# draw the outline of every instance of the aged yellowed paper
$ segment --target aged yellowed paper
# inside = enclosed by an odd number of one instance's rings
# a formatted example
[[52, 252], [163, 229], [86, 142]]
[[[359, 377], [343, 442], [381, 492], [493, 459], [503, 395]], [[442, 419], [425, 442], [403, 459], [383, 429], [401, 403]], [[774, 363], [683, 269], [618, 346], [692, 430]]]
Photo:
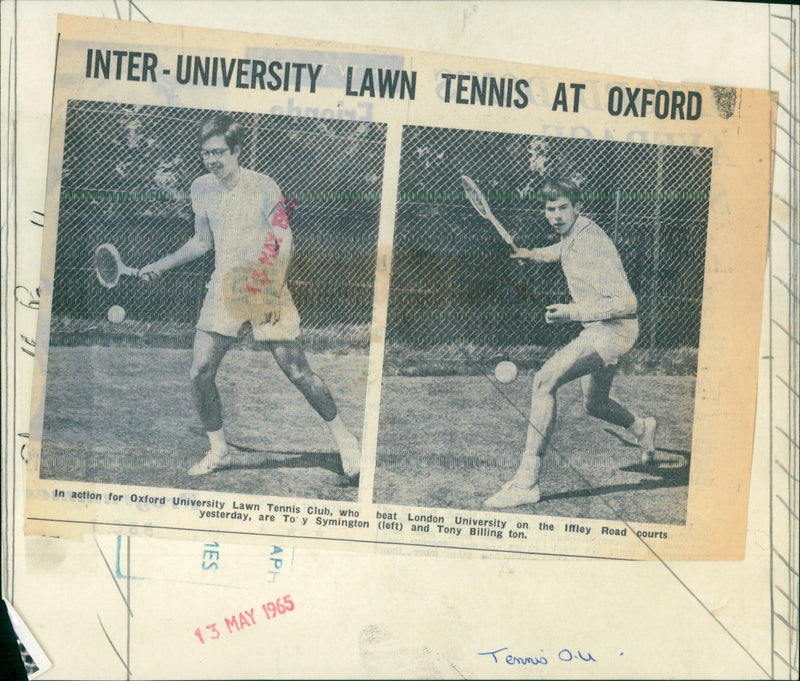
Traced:
[[48, 180], [26, 531], [64, 537], [94, 531], [194, 537], [213, 530], [234, 541], [268, 543], [282, 536], [309, 545], [523, 556], [544, 554], [703, 560], [740, 558], [744, 551], [770, 186], [773, 99], [767, 91], [649, 81], [477, 59], [274, 37], [64, 17], [60, 23]]

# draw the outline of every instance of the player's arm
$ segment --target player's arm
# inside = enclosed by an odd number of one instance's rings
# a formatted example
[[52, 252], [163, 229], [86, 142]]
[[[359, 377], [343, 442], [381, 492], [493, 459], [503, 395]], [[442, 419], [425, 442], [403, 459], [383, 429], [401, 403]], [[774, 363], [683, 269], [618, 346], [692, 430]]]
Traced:
[[628, 295], [607, 296], [592, 304], [581, 303], [553, 304], [547, 306], [545, 316], [547, 323], [584, 322], [600, 321], [623, 318], [630, 318], [637, 313], [638, 304], [635, 296], [632, 292]]
[[270, 268], [271, 290], [279, 293], [285, 285], [293, 257], [293, 236], [289, 221], [290, 210], [287, 210], [287, 203], [275, 184], [270, 191], [266, 193], [267, 197], [264, 208], [267, 237], [259, 261], [268, 264]]
[[511, 252], [511, 259], [527, 259], [539, 263], [556, 262], [560, 260], [561, 254], [561, 244], [557, 243], [547, 247], [528, 249], [518, 247]]
[[266, 220], [268, 231], [261, 253], [258, 259], [261, 265], [258, 269], [260, 280], [259, 284], [261, 295], [257, 298], [259, 302], [251, 319], [253, 324], [274, 323], [280, 322], [281, 302], [281, 293], [286, 284], [293, 257], [293, 236], [288, 220], [283, 197], [267, 213]]
[[144, 267], [139, 270], [139, 276], [147, 281], [156, 278], [166, 271], [201, 257], [213, 247], [213, 237], [207, 217], [195, 215], [195, 234], [177, 250]]
[[575, 302], [568, 304], [556, 304], [548, 306], [546, 314], [547, 323], [580, 322], [589, 322], [631, 317], [637, 313], [638, 303], [629, 283], [617, 251], [612, 241], [604, 236], [586, 239], [580, 246], [581, 252], [581, 268], [584, 272], [584, 279], [593, 291], [586, 301]]
[[274, 233], [276, 240], [280, 238], [280, 242], [277, 247], [277, 255], [274, 262], [273, 277], [273, 283], [279, 293], [286, 284], [286, 283], [293, 259], [294, 251], [293, 235], [290, 227], [287, 226], [281, 230], [274, 229]]
[[590, 305], [572, 303], [569, 313], [571, 321], [584, 322], [598, 321], [631, 317], [637, 313], [638, 303], [635, 295], [631, 291], [629, 294], [611, 295], [602, 298], [600, 302]]

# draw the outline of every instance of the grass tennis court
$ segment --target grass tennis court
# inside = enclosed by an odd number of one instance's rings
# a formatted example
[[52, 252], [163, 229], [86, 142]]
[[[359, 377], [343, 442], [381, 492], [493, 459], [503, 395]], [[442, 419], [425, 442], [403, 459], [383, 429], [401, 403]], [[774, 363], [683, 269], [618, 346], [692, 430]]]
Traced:
[[[376, 502], [440, 508], [482, 509], [482, 502], [515, 473], [525, 441], [532, 373], [525, 370], [512, 384], [502, 385], [488, 376], [454, 376], [420, 377], [386, 376], [383, 385], [374, 498]], [[579, 382], [568, 384], [558, 392], [558, 421], [541, 476], [542, 500], [534, 506], [521, 506], [508, 512], [583, 518], [622, 519], [627, 521], [678, 524], [685, 522], [695, 376], [617, 375], [611, 394], [638, 413], [658, 417], [657, 460], [672, 467], [643, 468], [639, 463], [640, 451], [607, 424], [584, 414]]]
[[[192, 402], [188, 378], [191, 349], [113, 346], [56, 346], [50, 348], [41, 469], [41, 478], [248, 494], [356, 501], [358, 489], [340, 476], [340, 463], [325, 425], [277, 367], [270, 353], [235, 347], [223, 361], [218, 377], [228, 439], [235, 448], [235, 467], [196, 478], [186, 471], [204, 455], [208, 444]], [[524, 442], [532, 370], [524, 370], [512, 384], [502, 385], [485, 375], [385, 376], [383, 383], [374, 498], [377, 503], [475, 510], [515, 472]], [[572, 517], [599, 518], [671, 524], [685, 522], [689, 466], [644, 469], [638, 465], [639, 451], [611, 427], [582, 413], [580, 386], [575, 382], [559, 390], [558, 422], [541, 478], [543, 499], [534, 507], [520, 507], [509, 512]], [[659, 420], [657, 459], [670, 465], [689, 459], [695, 375], [619, 375], [611, 393], [640, 414], [653, 413]], [[365, 348], [343, 352], [307, 353], [312, 367], [327, 381], [347, 425], [361, 437], [368, 357]]]
[[[208, 442], [192, 402], [188, 374], [192, 350], [181, 349], [80, 346], [50, 348], [40, 477], [44, 478], [236, 493], [356, 501], [358, 489], [341, 475], [339, 457], [323, 421], [279, 370], [270, 353], [234, 347], [222, 362], [217, 381], [223, 405], [226, 432], [230, 443], [238, 448], [234, 453], [235, 467], [195, 478], [186, 471], [207, 452]], [[336, 400], [344, 422], [360, 437], [363, 421], [368, 356], [363, 350], [344, 355], [307, 353], [311, 366], [327, 383]]]

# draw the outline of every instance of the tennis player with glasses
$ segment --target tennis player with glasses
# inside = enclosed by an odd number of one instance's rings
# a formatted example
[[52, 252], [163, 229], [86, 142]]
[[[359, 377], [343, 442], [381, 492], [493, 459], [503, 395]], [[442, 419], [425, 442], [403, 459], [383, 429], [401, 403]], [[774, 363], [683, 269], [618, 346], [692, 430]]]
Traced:
[[585, 410], [590, 415], [627, 429], [642, 449], [642, 464], [652, 463], [655, 449], [656, 420], [651, 417], [641, 419], [609, 396], [619, 358], [631, 350], [638, 336], [637, 300], [630, 286], [614, 243], [596, 223], [581, 214], [581, 191], [572, 180], [554, 179], [545, 184], [542, 191], [546, 219], [560, 238], [560, 242], [548, 247], [531, 249], [515, 248], [511, 257], [526, 259], [539, 263], [560, 261], [573, 302], [547, 305], [545, 317], [547, 323], [581, 322], [584, 328], [579, 336], [555, 353], [534, 376], [526, 444], [519, 468], [513, 478], [483, 504], [489, 508], [505, 508], [537, 503], [540, 499], [539, 476], [543, 457], [554, 429], [556, 416], [556, 392], [563, 385], [575, 379], [581, 379]]
[[220, 398], [215, 381], [218, 368], [227, 351], [232, 347], [243, 324], [250, 323], [255, 341], [265, 344], [284, 373], [326, 423], [339, 450], [344, 474], [351, 478], [359, 473], [360, 451], [358, 441], [342, 422], [335, 403], [326, 384], [310, 367], [299, 339], [299, 316], [285, 280], [292, 260], [293, 241], [283, 198], [277, 184], [270, 177], [239, 166], [239, 161], [245, 134], [245, 129], [228, 115], [215, 115], [203, 122], [199, 130], [200, 153], [208, 173], [197, 178], [191, 186], [191, 197], [195, 220], [195, 235], [176, 251], [140, 269], [139, 276], [148, 282], [168, 270], [200, 257], [212, 248], [215, 252], [215, 265], [196, 327], [190, 376], [196, 406], [210, 442], [210, 452], [189, 470], [189, 475], [202, 475], [230, 465], [230, 455], [223, 428]]

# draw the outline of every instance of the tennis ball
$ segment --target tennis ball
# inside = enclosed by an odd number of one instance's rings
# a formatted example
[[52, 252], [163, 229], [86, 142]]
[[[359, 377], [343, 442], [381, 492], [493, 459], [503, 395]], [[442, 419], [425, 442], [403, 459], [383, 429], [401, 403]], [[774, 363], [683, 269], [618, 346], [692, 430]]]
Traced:
[[114, 305], [109, 308], [107, 313], [107, 317], [109, 321], [116, 324], [122, 322], [125, 318], [126, 313], [123, 307], [118, 305]]
[[510, 383], [516, 379], [518, 372], [516, 365], [510, 361], [501, 361], [495, 368], [495, 378], [501, 383]]

